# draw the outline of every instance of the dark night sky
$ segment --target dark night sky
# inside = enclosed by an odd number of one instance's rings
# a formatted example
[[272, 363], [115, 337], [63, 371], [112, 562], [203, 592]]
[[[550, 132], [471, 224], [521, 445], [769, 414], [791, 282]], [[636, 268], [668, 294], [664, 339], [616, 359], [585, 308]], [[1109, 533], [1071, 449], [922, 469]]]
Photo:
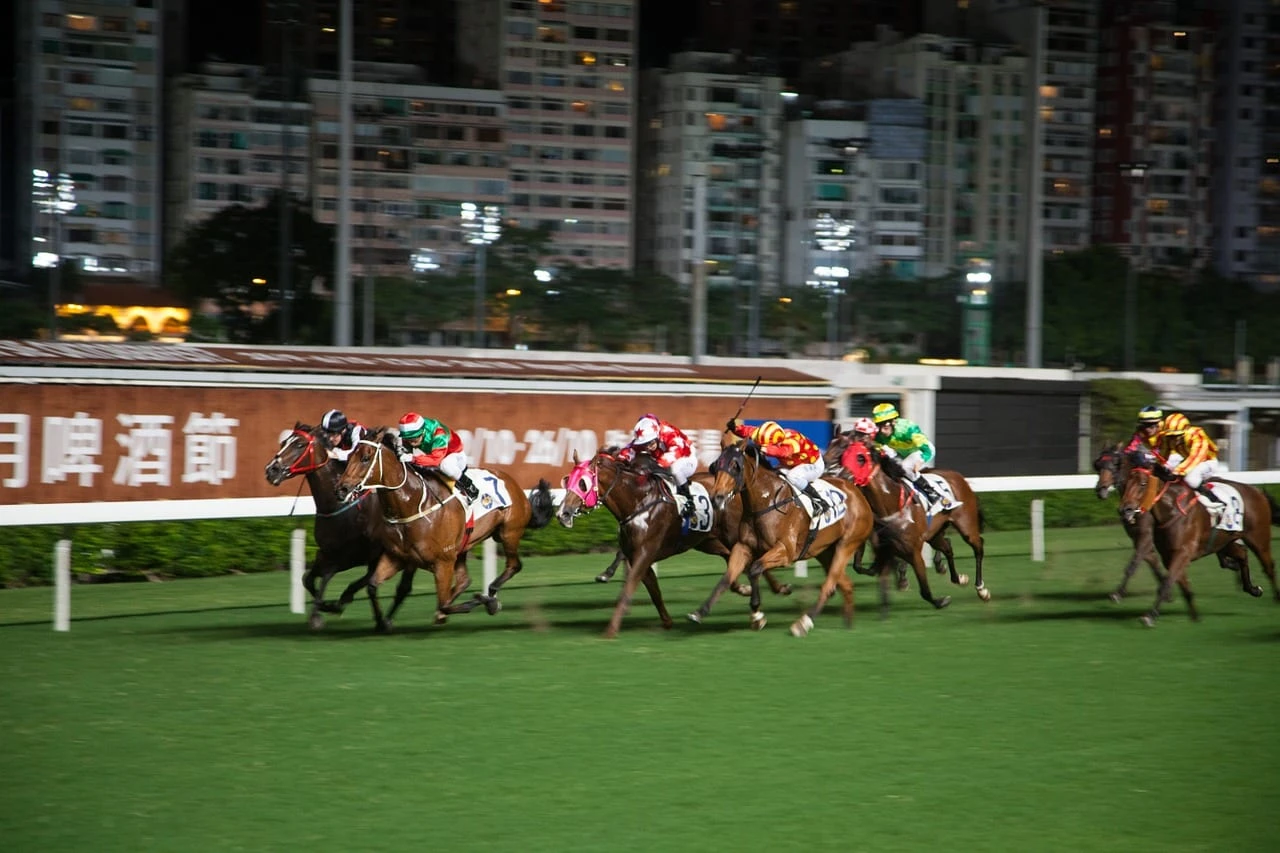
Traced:
[[[189, 4], [189, 64], [193, 67], [214, 54], [228, 61], [255, 63], [259, 60], [264, 0], [217, 0], [217, 2], [199, 2]], [[696, 14], [694, 0], [641, 0], [640, 65], [646, 67], [662, 62], [669, 53], [682, 47], [687, 33], [692, 29], [692, 16]]]

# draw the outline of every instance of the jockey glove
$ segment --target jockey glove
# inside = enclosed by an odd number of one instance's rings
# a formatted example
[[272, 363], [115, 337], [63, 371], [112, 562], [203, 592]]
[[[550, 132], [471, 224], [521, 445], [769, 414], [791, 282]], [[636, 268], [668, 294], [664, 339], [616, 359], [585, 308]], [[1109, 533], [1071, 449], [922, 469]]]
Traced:
[[1177, 479], [1177, 475], [1170, 469], [1167, 466], [1158, 464], [1154, 468], [1154, 473], [1161, 479], [1166, 482], [1169, 482]]
[[734, 418], [726, 422], [726, 431], [733, 432], [744, 423], [740, 418]]

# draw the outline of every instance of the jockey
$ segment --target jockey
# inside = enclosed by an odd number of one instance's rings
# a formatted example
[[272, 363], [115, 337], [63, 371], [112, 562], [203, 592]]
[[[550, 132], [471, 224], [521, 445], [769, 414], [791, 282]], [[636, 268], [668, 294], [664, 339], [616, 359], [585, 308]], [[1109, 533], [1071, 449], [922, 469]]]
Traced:
[[367, 430], [362, 424], [348, 419], [343, 412], [337, 409], [331, 409], [322, 416], [319, 426], [324, 433], [329, 446], [328, 453], [330, 457], [340, 462], [346, 462], [351, 452]]
[[814, 484], [824, 474], [824, 464], [821, 452], [811, 440], [797, 431], [785, 428], [773, 421], [767, 421], [755, 427], [745, 424], [738, 418], [727, 423], [728, 431], [740, 437], [749, 439], [759, 445], [763, 453], [778, 460], [780, 472], [795, 489], [802, 491], [813, 501], [815, 517], [825, 513], [830, 507], [817, 491]]
[[872, 418], [877, 427], [876, 443], [883, 455], [898, 460], [903, 474], [914, 489], [918, 490], [929, 501], [931, 514], [939, 510], [945, 511], [955, 508], [958, 504], [951, 500], [940, 496], [926, 478], [920, 476], [922, 470], [933, 466], [935, 447], [914, 422], [900, 416], [895, 406], [890, 403], [880, 403], [873, 408]]
[[467, 475], [467, 463], [461, 440], [458, 435], [437, 420], [425, 418], [414, 412], [408, 412], [400, 419], [398, 429], [407, 452], [401, 456], [402, 460], [427, 468], [436, 469], [457, 483], [469, 500], [473, 501], [479, 498], [479, 490]]
[[697, 468], [698, 462], [689, 439], [680, 429], [652, 414], [646, 414], [638, 420], [633, 428], [631, 442], [616, 455], [620, 459], [630, 463], [642, 453], [654, 461], [674, 480], [677, 493], [686, 498], [681, 514], [683, 518], [691, 518], [693, 513], [693, 502], [687, 483]]
[[1227, 505], [1206, 485], [1205, 480], [1226, 473], [1226, 468], [1217, 460], [1217, 447], [1202, 428], [1191, 425], [1187, 417], [1180, 413], [1171, 413], [1162, 421], [1156, 444], [1158, 452], [1168, 467], [1168, 473], [1175, 477], [1181, 477], [1187, 485], [1208, 499], [1220, 513]]
[[875, 423], [871, 418], [863, 417], [857, 420], [851, 429], [852, 436], [854, 440], [866, 442], [875, 440], [880, 428]]
[[1163, 410], [1156, 406], [1146, 406], [1139, 411], [1135, 431], [1129, 442], [1123, 450], [1126, 455], [1140, 450], [1145, 452], [1155, 449], [1162, 422], [1165, 416]]

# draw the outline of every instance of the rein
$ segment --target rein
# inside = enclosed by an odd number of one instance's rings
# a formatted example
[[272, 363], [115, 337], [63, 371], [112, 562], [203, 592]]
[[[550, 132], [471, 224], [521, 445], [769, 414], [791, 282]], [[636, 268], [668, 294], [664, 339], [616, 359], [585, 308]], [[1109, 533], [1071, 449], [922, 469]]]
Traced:
[[[410, 468], [403, 460], [399, 460], [404, 477], [398, 485], [392, 486], [381, 482], [370, 482], [370, 477], [376, 476], [380, 481], [384, 473], [383, 458], [384, 452], [391, 452], [388, 448], [376, 442], [363, 439], [356, 443], [374, 448], [376, 465], [370, 465], [358, 485], [360, 491], [368, 493], [377, 490], [399, 491], [408, 484], [410, 477]], [[423, 518], [446, 505], [448, 501], [456, 499], [456, 494], [442, 501], [427, 487], [424, 480], [422, 491], [418, 503], [418, 513], [405, 517], [398, 517], [384, 514], [384, 522], [395, 525], [404, 525]], [[434, 505], [426, 506], [429, 497], [435, 501]]]

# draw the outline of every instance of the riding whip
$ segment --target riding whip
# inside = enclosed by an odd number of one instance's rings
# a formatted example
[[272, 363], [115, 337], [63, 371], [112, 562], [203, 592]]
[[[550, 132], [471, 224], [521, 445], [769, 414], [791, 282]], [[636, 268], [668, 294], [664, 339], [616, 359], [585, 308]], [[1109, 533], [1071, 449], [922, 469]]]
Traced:
[[742, 413], [754, 392], [760, 383], [763, 376], [757, 376], [755, 381], [739, 407], [739, 408], [731, 420], [736, 420]]

